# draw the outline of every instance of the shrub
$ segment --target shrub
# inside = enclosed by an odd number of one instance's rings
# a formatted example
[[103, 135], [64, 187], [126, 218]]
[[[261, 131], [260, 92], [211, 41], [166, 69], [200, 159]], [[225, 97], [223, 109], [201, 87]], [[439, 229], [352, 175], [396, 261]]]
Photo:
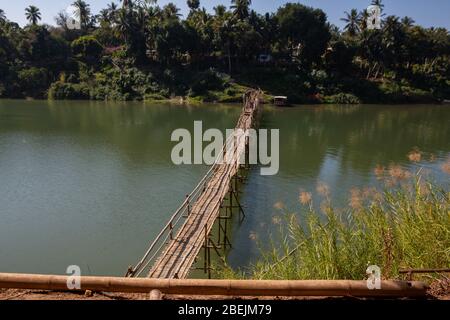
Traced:
[[166, 99], [168, 98], [163, 95], [156, 93], [151, 93], [149, 94], [145, 94], [144, 96], [144, 100], [147, 101], [159, 101], [168, 100]]
[[59, 81], [52, 84], [49, 89], [48, 94], [49, 99], [63, 100], [78, 99], [90, 99], [90, 92], [89, 87], [85, 84], [78, 84], [64, 83]]
[[44, 68], [39, 68], [34, 67], [22, 70], [18, 73], [18, 77], [20, 85], [22, 89], [24, 96], [28, 96], [36, 98], [41, 98], [45, 96], [44, 94], [48, 87], [48, 71]]
[[210, 90], [223, 90], [227, 86], [229, 82], [229, 78], [219, 73], [213, 69], [208, 69], [207, 71], [201, 72], [193, 79], [190, 90], [195, 95], [204, 93]]
[[352, 94], [346, 93], [341, 93], [334, 95], [325, 97], [324, 100], [326, 103], [335, 104], [360, 104], [361, 102], [359, 98]]
[[435, 102], [435, 99], [431, 93], [431, 92], [415, 88], [407, 84], [396, 83], [388, 81], [384, 81], [380, 86], [380, 88], [384, 95], [387, 102], [394, 103], [431, 103]]
[[98, 42], [96, 38], [92, 36], [83, 36], [72, 42], [71, 46], [73, 54], [81, 61], [92, 65], [98, 63], [101, 55], [103, 51], [102, 45]]

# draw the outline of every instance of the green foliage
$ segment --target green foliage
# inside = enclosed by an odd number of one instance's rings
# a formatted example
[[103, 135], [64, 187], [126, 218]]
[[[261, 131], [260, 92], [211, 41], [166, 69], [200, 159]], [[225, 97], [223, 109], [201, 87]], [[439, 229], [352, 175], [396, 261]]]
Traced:
[[213, 69], [209, 69], [205, 71], [198, 73], [193, 80], [190, 89], [191, 95], [195, 95], [202, 94], [209, 90], [223, 90], [229, 82], [229, 78], [225, 76], [220, 74]]
[[398, 83], [391, 81], [384, 81], [380, 86], [380, 90], [384, 95], [386, 101], [391, 101], [394, 103], [424, 103], [435, 102], [435, 99], [430, 92], [416, 88], [411, 88], [408, 84]]
[[[46, 68], [55, 73], [65, 66], [69, 54], [68, 45], [62, 38], [52, 35], [46, 27], [34, 25], [30, 27], [23, 33], [18, 33], [19, 41], [16, 45], [17, 49], [18, 58], [22, 60], [25, 66], [30, 65]], [[13, 42], [18, 40], [12, 39]]]
[[332, 104], [360, 104], [361, 102], [358, 97], [352, 94], [344, 93], [338, 93], [340, 94], [329, 96], [324, 97], [324, 102]]
[[104, 73], [97, 73], [94, 79], [91, 80], [92, 86], [91, 98], [99, 100], [163, 100], [162, 97], [166, 100], [169, 96], [168, 92], [161, 88], [151, 73], [145, 73], [136, 68], [131, 67], [123, 70], [115, 69], [104, 70]]
[[31, 68], [22, 70], [18, 72], [18, 79], [22, 85], [23, 95], [24, 96], [36, 98], [41, 98], [45, 96], [45, 93], [48, 87], [48, 71], [44, 68], [39, 68], [33, 67]]
[[71, 45], [72, 51], [75, 57], [81, 61], [90, 65], [93, 65], [98, 63], [101, 55], [103, 51], [102, 45], [98, 42], [96, 38], [92, 36], [83, 36], [73, 41]]
[[58, 81], [59, 82], [52, 83], [48, 91], [48, 99], [64, 100], [68, 100], [89, 99], [90, 97], [90, 91], [88, 87], [84, 84], [79, 84], [65, 83]]
[[[60, 74], [68, 75], [54, 97], [77, 96], [93, 99], [138, 100], [177, 96], [189, 97], [189, 101], [240, 101], [240, 90], [234, 91], [236, 87], [260, 87], [270, 95], [287, 95], [290, 101], [296, 103], [413, 103], [434, 102], [450, 98], [450, 36], [445, 28], [422, 28], [409, 18], [401, 20], [394, 16], [384, 17], [382, 30], [368, 30], [365, 24], [368, 12], [348, 11], [343, 19], [346, 23], [344, 33], [329, 24], [323, 11], [295, 3], [286, 3], [275, 12], [262, 15], [251, 9], [252, 0], [233, 0], [229, 10], [224, 6], [217, 6], [212, 14], [201, 8], [198, 1], [187, 1], [191, 11], [186, 19], [182, 19], [175, 4], [146, 6], [144, 1], [129, 1], [120, 8], [113, 4], [101, 10], [100, 15], [94, 15], [88, 3], [80, 0], [74, 1], [82, 30], [69, 30], [66, 24], [68, 16], [61, 12], [57, 18], [57, 28], [39, 24], [40, 10], [32, 5], [26, 10], [31, 24], [23, 28], [7, 19], [3, 12], [0, 19], [0, 90], [2, 97], [43, 97], [51, 84], [58, 81]], [[260, 60], [261, 55], [271, 57], [266, 61]], [[89, 88], [89, 94], [84, 90], [76, 87]]]
[[341, 40], [333, 41], [330, 43], [330, 47], [325, 54], [324, 57], [326, 69], [331, 72], [336, 73], [339, 75], [348, 75], [354, 72], [353, 60], [356, 54], [356, 48], [351, 44]]
[[321, 56], [325, 51], [331, 36], [327, 23], [325, 14], [322, 10], [310, 8], [300, 4], [293, 3], [289, 3], [279, 9], [276, 16], [280, 26], [280, 37], [292, 48], [300, 45], [299, 57], [302, 63], [307, 66], [311, 63], [319, 61]]
[[92, 20], [90, 6], [89, 4], [82, 0], [77, 0], [72, 4], [76, 9], [76, 16], [79, 20], [81, 23], [81, 27], [84, 31], [85, 30], [92, 24]]
[[[380, 266], [383, 279], [394, 279], [399, 277], [398, 271], [403, 268], [441, 268], [450, 264], [450, 200], [448, 192], [430, 183], [423, 183], [419, 176], [412, 184], [405, 187], [391, 188], [383, 193], [374, 190], [363, 202], [358, 194], [351, 202], [352, 208], [342, 214], [328, 202], [322, 206], [323, 213], [317, 212], [311, 202], [305, 204], [305, 210], [300, 221], [297, 215], [286, 215], [286, 219], [280, 228], [282, 243], [264, 250], [262, 259], [254, 265], [249, 276], [254, 279], [351, 279], [360, 280], [366, 278], [366, 270], [369, 265]], [[242, 278], [242, 273], [227, 268], [222, 275]]]
[[39, 8], [36, 7], [32, 5], [25, 9], [26, 14], [25, 14], [27, 19], [32, 25], [36, 25], [41, 18], [41, 14]]

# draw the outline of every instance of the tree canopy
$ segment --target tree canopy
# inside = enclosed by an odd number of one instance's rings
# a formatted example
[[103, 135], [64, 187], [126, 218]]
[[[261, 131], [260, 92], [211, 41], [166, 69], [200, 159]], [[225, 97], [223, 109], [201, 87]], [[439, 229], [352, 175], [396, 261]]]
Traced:
[[[111, 2], [97, 14], [93, 13], [88, 1], [77, 0], [72, 3], [81, 28], [74, 29], [66, 12], [62, 11], [55, 18], [56, 26], [40, 25], [41, 15], [40, 9], [32, 5], [24, 11], [30, 24], [22, 28], [8, 19], [6, 13], [0, 8], [0, 96], [7, 97], [118, 99], [163, 99], [176, 95], [214, 101], [231, 101], [239, 99], [246, 86], [257, 86], [272, 94], [282, 94], [297, 102], [330, 102], [334, 101], [391, 102], [435, 101], [449, 98], [449, 66], [450, 44], [448, 30], [441, 28], [425, 28], [417, 25], [411, 17], [383, 16], [381, 29], [369, 30], [367, 24], [369, 16], [367, 11], [359, 12], [355, 9], [343, 13], [344, 29], [340, 30], [328, 22], [326, 14], [322, 10], [295, 3], [287, 3], [272, 13], [261, 14], [254, 11], [250, 0], [230, 0], [229, 6], [219, 5], [210, 13], [203, 7], [201, 0], [186, 0], [190, 11], [186, 17], [181, 17], [179, 8], [173, 2], [161, 7], [153, 0], [124, 0], [119, 3]], [[372, 2], [384, 9], [383, 1]]]

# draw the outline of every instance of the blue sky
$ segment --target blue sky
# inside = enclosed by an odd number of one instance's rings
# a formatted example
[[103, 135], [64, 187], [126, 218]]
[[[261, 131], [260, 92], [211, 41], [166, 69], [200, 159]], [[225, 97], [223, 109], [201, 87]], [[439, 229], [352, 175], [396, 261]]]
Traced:
[[[450, 28], [450, 0], [384, 0], [386, 14], [394, 14], [400, 16], [410, 15], [417, 23], [427, 27], [433, 26]], [[41, 9], [43, 20], [44, 23], [54, 24], [54, 18], [57, 13], [67, 7], [74, 0], [0, 0], [0, 8], [4, 10], [9, 19], [18, 22], [22, 25], [26, 24], [24, 13], [25, 6], [34, 5]], [[327, 14], [331, 22], [341, 27], [343, 24], [340, 20], [343, 16], [344, 11], [348, 11], [352, 8], [356, 8], [360, 10], [367, 7], [370, 3], [370, 0], [303, 0], [299, 2], [314, 7], [323, 9]], [[272, 0], [253, 0], [253, 8], [257, 11], [263, 13], [270, 11], [274, 11], [280, 6], [287, 2], [296, 2], [298, 1]], [[231, 0], [201, 0], [201, 5], [210, 10], [218, 4], [223, 4], [229, 6]], [[112, 0], [87, 0], [95, 14]], [[180, 9], [184, 15], [188, 10], [185, 0], [159, 0], [158, 4], [163, 5], [169, 2], [175, 2]], [[115, 0], [116, 4], [120, 1]]]

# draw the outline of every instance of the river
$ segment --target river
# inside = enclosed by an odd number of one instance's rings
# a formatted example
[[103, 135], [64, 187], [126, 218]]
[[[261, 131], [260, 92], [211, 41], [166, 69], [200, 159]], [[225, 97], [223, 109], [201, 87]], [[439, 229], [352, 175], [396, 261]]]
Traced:
[[[0, 272], [19, 272], [64, 274], [68, 265], [79, 265], [85, 275], [123, 275], [128, 266], [136, 262], [170, 216], [207, 170], [207, 166], [175, 166], [169, 157], [174, 143], [170, 141], [171, 132], [179, 127], [193, 130], [194, 120], [202, 120], [204, 128], [233, 128], [241, 110], [235, 105], [206, 105], [189, 107], [165, 104], [43, 101], [0, 100]], [[246, 207], [246, 218], [243, 223], [234, 225], [231, 239], [234, 246], [228, 257], [232, 267], [246, 266], [259, 256], [258, 244], [265, 243], [277, 233], [276, 218], [280, 216], [280, 206], [291, 212], [300, 211], [299, 192], [312, 192], [316, 203], [321, 202], [316, 193], [317, 185], [326, 185], [332, 199], [337, 206], [346, 206], [350, 189], [374, 186], [380, 183], [376, 178], [375, 167], [396, 165], [415, 172], [421, 166], [426, 174], [440, 183], [448, 183], [449, 176], [440, 169], [450, 155], [450, 107], [427, 105], [401, 106], [301, 106], [290, 108], [265, 107], [260, 127], [280, 129], [280, 172], [275, 176], [261, 176], [256, 168], [251, 171], [240, 200]], [[421, 152], [421, 165], [412, 162], [406, 155], [417, 147]]]

